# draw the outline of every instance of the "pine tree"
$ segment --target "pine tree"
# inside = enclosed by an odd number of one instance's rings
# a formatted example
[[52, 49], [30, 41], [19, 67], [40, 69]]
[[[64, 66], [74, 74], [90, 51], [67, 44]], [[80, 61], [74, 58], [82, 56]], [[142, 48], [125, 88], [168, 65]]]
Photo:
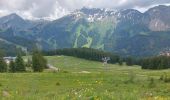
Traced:
[[16, 66], [14, 61], [11, 61], [9, 65], [9, 71], [13, 73], [16, 72]]
[[46, 60], [39, 51], [35, 51], [33, 54], [32, 59], [32, 67], [35, 73], [36, 72], [41, 72], [45, 69], [43, 68], [47, 68], [47, 61]]
[[32, 66], [32, 62], [29, 58], [25, 65], [26, 67], [31, 68]]
[[118, 63], [121, 67], [123, 64], [123, 60], [120, 58], [118, 62]]
[[16, 69], [17, 72], [25, 72], [26, 70], [26, 66], [25, 68], [24, 62], [21, 56], [22, 55], [18, 55], [15, 61]]
[[5, 61], [4, 61], [2, 57], [0, 57], [0, 72], [7, 72], [7, 65]]
[[133, 59], [131, 57], [127, 57], [126, 60], [127, 67], [128, 66], [132, 66], [133, 64]]

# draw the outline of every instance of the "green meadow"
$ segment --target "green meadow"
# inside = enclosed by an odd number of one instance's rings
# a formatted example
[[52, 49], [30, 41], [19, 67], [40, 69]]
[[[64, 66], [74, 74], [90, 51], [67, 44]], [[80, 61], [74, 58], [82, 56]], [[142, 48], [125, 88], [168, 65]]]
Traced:
[[140, 66], [129, 66], [123, 65], [121, 66], [117, 64], [108, 64], [105, 68], [101, 62], [90, 61], [86, 60], [72, 57], [64, 56], [47, 56], [48, 63], [60, 69], [60, 71], [58, 72], [46, 70], [41, 73], [34, 73], [30, 72], [24, 73], [0, 73], [0, 100], [170, 100], [170, 83], [162, 81], [162, 76], [165, 75], [170, 78], [170, 70], [142, 70]]

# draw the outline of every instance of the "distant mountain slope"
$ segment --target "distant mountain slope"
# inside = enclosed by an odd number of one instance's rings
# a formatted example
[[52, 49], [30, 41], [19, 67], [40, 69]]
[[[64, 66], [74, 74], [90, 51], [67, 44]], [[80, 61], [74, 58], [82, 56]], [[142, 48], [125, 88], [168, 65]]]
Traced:
[[0, 18], [0, 37], [14, 43], [31, 49], [32, 45], [36, 45], [45, 50], [48, 50], [64, 48], [75, 48], [80, 47], [95, 48], [118, 53], [124, 56], [132, 55], [135, 56], [144, 56], [157, 55], [161, 51], [166, 48], [170, 48], [169, 34], [170, 30], [170, 6], [166, 6], [160, 5], [150, 9], [144, 13], [138, 11], [133, 9], [129, 9], [117, 11], [105, 9], [100, 9], [94, 8], [90, 9], [88, 8], [84, 8], [75, 11], [68, 15], [56, 20], [52, 21], [31, 21], [25, 20], [18, 16], [19, 15], [14, 14]]
[[0, 38], [0, 49], [4, 54], [4, 56], [15, 56], [18, 52], [22, 53], [22, 51], [20, 47], [18, 47], [12, 43], [9, 42]]

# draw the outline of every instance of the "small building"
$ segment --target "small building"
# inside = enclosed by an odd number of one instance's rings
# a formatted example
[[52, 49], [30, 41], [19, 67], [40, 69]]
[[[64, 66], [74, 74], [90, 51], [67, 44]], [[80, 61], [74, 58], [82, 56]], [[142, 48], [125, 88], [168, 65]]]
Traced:
[[12, 61], [15, 61], [16, 57], [3, 57], [4, 61], [8, 64]]
[[52, 71], [59, 72], [61, 70], [59, 68], [52, 66], [54, 65], [48, 64], [47, 65], [48, 69]]
[[166, 56], [170, 57], [170, 51], [163, 51], [158, 54], [161, 56]]

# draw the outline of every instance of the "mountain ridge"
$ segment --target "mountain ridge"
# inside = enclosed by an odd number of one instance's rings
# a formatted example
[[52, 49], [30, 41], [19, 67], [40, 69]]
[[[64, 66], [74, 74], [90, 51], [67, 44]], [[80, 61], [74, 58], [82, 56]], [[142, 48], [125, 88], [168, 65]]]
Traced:
[[[137, 10], [133, 9], [129, 9], [117, 11], [104, 9], [93, 8], [91, 9], [87, 8], [83, 8], [61, 18], [53, 21], [46, 21], [42, 20], [36, 22], [25, 20], [15, 14], [11, 15], [17, 18], [21, 20], [16, 22], [12, 20], [8, 23], [2, 24], [1, 24], [3, 17], [0, 18], [0, 30], [1, 28], [0, 36], [4, 36], [3, 32], [4, 33], [9, 34], [13, 33], [15, 37], [19, 37], [26, 40], [34, 41], [35, 45], [44, 50], [51, 50], [65, 48], [76, 48], [83, 47], [100, 49], [120, 54], [126, 56], [132, 55], [133, 56], [148, 56], [155, 55], [165, 48], [170, 48], [169, 38], [170, 26], [170, 6], [165, 6], [161, 5], [152, 8], [143, 13], [142, 13]], [[23, 47], [27, 47], [31, 50], [31, 46], [28, 47], [28, 43], [22, 44]], [[7, 32], [10, 28], [12, 31]], [[156, 40], [160, 38], [160, 41]], [[5, 18], [8, 19], [10, 18]]]

